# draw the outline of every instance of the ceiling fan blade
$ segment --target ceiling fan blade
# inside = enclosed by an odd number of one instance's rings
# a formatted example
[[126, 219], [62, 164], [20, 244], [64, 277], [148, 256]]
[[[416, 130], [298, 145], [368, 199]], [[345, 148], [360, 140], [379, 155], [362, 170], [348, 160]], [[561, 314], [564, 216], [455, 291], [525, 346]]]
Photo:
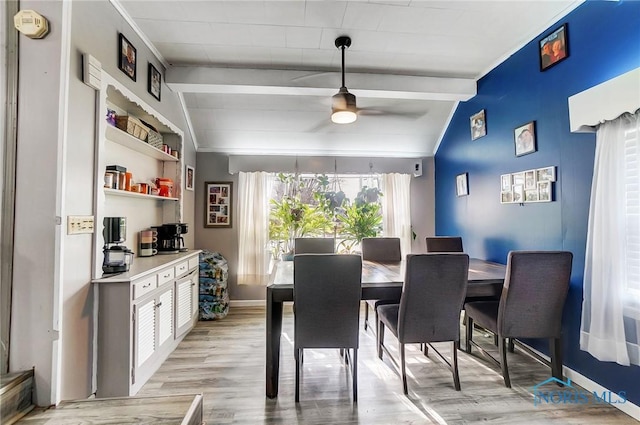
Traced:
[[391, 111], [383, 109], [375, 108], [358, 108], [357, 112], [359, 116], [375, 116], [380, 117], [384, 116], [405, 118], [410, 119], [418, 119], [426, 115], [429, 111], [406, 111], [402, 112], [396, 111]]
[[313, 133], [323, 131], [329, 128], [333, 123], [328, 119], [319, 122], [315, 125], [307, 130], [308, 133]]

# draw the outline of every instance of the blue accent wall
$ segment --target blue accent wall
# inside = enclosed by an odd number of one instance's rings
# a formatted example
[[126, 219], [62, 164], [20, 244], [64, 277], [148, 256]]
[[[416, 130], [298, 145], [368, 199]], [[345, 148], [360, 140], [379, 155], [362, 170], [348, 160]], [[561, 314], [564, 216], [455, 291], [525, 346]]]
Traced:
[[[478, 82], [478, 94], [471, 100], [459, 104], [435, 157], [436, 181], [436, 234], [441, 235], [462, 235], [466, 252], [473, 256], [505, 264], [509, 250], [568, 250], [574, 254], [571, 284], [563, 316], [564, 348], [564, 364], [612, 391], [626, 391], [629, 400], [640, 406], [640, 366], [623, 367], [614, 363], [601, 362], [579, 348], [584, 263], [589, 204], [595, 148], [595, 134], [571, 134], [569, 128], [568, 97], [640, 66], [640, 1], [592, 1], [584, 3], [495, 68]], [[553, 203], [500, 204], [500, 175], [547, 166], [557, 166], [557, 177]], [[539, 70], [537, 41], [561, 23], [568, 23], [569, 57], [543, 72]], [[519, 157], [514, 153], [514, 129], [532, 120], [536, 120], [537, 152]], [[469, 117], [482, 109], [486, 111], [487, 135], [471, 141]], [[465, 172], [469, 175], [469, 196], [457, 197], [455, 191], [455, 176]], [[547, 341], [530, 341], [535, 348], [548, 354]]]

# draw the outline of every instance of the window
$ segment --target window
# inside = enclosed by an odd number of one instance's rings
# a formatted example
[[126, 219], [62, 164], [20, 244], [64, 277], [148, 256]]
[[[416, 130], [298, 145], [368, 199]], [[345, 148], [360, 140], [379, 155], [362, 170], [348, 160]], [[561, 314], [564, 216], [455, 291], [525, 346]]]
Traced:
[[625, 260], [626, 266], [626, 290], [629, 295], [627, 308], [624, 314], [633, 316], [640, 320], [640, 139], [637, 128], [633, 128], [624, 132], [624, 168], [625, 172], [624, 181], [626, 229], [625, 240], [626, 256]]
[[284, 255], [290, 255], [293, 251], [293, 241], [299, 237], [336, 237], [337, 252], [352, 252], [358, 249], [362, 237], [379, 236], [382, 231], [382, 208], [380, 203], [379, 176], [371, 174], [367, 175], [336, 175], [332, 176], [303, 174], [299, 175], [279, 173], [276, 178], [270, 203], [270, 214], [269, 235], [272, 258], [279, 259]]
[[640, 143], [640, 110], [635, 115], [625, 114], [614, 120], [605, 122], [598, 127], [585, 260], [583, 305], [580, 341], [580, 347], [602, 361], [614, 361], [620, 365], [640, 364]]

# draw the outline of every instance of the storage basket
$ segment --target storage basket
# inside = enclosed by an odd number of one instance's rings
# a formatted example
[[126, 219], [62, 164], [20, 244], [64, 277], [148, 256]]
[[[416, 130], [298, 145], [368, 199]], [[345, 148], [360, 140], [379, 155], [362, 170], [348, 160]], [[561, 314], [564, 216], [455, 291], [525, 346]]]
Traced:
[[149, 131], [149, 129], [145, 126], [137, 119], [131, 116], [117, 116], [116, 118], [117, 126], [118, 128], [139, 139], [143, 141], [146, 141]]
[[149, 130], [147, 138], [147, 142], [152, 146], [158, 149], [162, 150], [163, 140], [163, 138], [161, 134], [153, 130]]

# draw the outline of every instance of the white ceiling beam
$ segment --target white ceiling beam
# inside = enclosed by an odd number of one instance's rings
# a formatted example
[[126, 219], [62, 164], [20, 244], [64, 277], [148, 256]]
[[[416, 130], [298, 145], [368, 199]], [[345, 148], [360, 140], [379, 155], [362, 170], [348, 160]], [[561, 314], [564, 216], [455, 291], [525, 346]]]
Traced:
[[[330, 96], [336, 93], [341, 84], [341, 72], [262, 69], [251, 69], [203, 67], [188, 67], [176, 66], [167, 69], [165, 79], [169, 88], [175, 92], [190, 93], [215, 93]], [[350, 92], [358, 96], [376, 98], [454, 101], [466, 101], [476, 95], [476, 80], [472, 79], [364, 73], [346, 73], [346, 84]]]

